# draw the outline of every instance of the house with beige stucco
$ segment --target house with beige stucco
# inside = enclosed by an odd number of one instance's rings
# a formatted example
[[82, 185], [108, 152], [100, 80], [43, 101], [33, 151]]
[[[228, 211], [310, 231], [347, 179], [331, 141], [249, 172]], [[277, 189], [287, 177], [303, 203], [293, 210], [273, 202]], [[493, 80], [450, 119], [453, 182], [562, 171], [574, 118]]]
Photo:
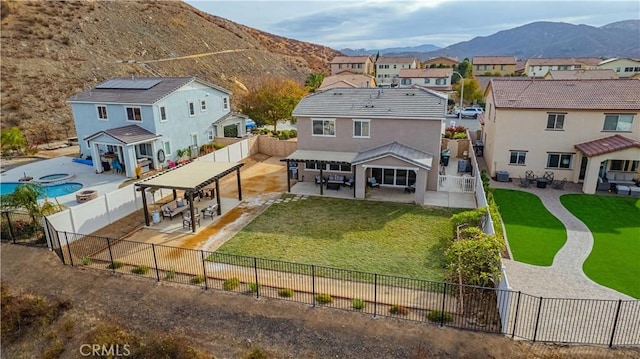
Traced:
[[640, 59], [624, 58], [612, 58], [600, 62], [597, 66], [598, 69], [610, 69], [616, 72], [617, 75], [621, 78], [635, 78], [640, 72]]
[[370, 75], [374, 75], [374, 64], [373, 59], [369, 56], [337, 56], [332, 59], [330, 65], [331, 71], [331, 75], [337, 75], [344, 72], [365, 74]]
[[399, 86], [404, 87], [419, 86], [438, 91], [446, 91], [444, 92], [452, 91], [451, 79], [453, 72], [453, 68], [424, 68], [420, 69], [402, 69], [399, 74], [400, 82]]
[[472, 72], [473, 76], [480, 75], [497, 75], [502, 76], [514, 74], [516, 69], [516, 58], [513, 56], [474, 56], [472, 59]]
[[574, 183], [582, 183], [582, 192], [592, 194], [597, 190], [610, 189], [604, 182], [614, 182], [618, 179], [630, 182], [639, 178], [640, 152], [640, 80], [541, 80], [515, 81], [507, 79], [493, 79], [485, 91], [486, 110], [482, 120], [482, 134], [484, 145], [484, 154], [490, 176], [496, 176], [496, 171], [506, 171], [511, 178], [525, 177], [525, 171], [533, 171], [537, 177], [548, 171], [554, 172], [555, 179], [566, 179]]
[[376, 79], [378, 86], [391, 87], [397, 87], [400, 83], [399, 76], [401, 71], [404, 69], [416, 69], [418, 66], [418, 61], [416, 58], [408, 57], [379, 57], [375, 62]]
[[345, 87], [372, 87], [370, 88], [376, 87], [376, 82], [374, 76], [358, 73], [354, 73], [349, 71], [345, 71], [337, 75], [328, 76], [324, 78], [322, 84], [318, 87], [317, 91], [323, 91], [334, 88]]

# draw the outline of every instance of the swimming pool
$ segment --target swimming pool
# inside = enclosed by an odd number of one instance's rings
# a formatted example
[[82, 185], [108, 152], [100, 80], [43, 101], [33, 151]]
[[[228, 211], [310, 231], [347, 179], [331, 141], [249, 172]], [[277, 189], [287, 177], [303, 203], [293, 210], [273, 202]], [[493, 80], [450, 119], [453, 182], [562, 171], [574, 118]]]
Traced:
[[67, 182], [75, 176], [65, 173], [56, 173], [58, 174], [53, 174], [44, 176], [40, 178], [36, 181], [46, 185], [51, 183], [60, 182], [60, 183]]
[[[46, 196], [50, 198], [57, 197], [73, 193], [83, 188], [83, 184], [74, 182], [68, 182], [70, 183], [59, 184], [47, 186], [42, 186]], [[12, 182], [3, 183], [0, 184], [0, 194], [2, 195], [6, 194], [13, 193], [18, 186], [24, 183]], [[39, 198], [44, 198], [44, 195]]]

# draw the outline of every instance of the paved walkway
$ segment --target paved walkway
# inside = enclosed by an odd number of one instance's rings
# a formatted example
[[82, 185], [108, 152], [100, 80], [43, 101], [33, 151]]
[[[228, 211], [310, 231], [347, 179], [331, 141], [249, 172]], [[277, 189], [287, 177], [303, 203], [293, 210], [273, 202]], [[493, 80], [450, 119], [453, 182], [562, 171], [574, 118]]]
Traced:
[[552, 266], [548, 267], [542, 267], [523, 263], [512, 260], [503, 260], [507, 273], [508, 280], [512, 289], [533, 295], [554, 298], [617, 299], [634, 299], [634, 298], [598, 284], [587, 277], [582, 270], [583, 263], [590, 253], [593, 246], [593, 237], [587, 226], [568, 211], [560, 202], [560, 196], [569, 193], [581, 193], [578, 186], [568, 182], [563, 191], [550, 188], [540, 189], [535, 187], [527, 188], [520, 188], [517, 182], [503, 182], [491, 181], [491, 187], [526, 191], [537, 195], [548, 210], [563, 223], [567, 230], [567, 241], [555, 256]]

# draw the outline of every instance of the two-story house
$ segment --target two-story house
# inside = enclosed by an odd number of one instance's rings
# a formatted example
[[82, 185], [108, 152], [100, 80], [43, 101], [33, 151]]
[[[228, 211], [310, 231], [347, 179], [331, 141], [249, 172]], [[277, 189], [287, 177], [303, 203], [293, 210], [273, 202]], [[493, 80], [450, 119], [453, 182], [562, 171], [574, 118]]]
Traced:
[[399, 87], [410, 87], [414, 85], [428, 88], [428, 89], [440, 91], [452, 91], [451, 83], [451, 79], [453, 72], [453, 68], [424, 68], [422, 69], [404, 69], [400, 70], [399, 79], [400, 77], [400, 83]]
[[293, 112], [297, 118], [298, 138], [298, 149], [285, 160], [298, 163], [299, 173], [305, 181], [313, 181], [316, 176], [323, 177], [328, 174], [341, 175], [355, 178], [354, 185], [355, 198], [364, 198], [367, 179], [374, 177], [380, 186], [394, 188], [415, 188], [415, 203], [424, 203], [426, 190], [438, 190], [438, 157], [440, 153], [441, 131], [447, 105], [447, 96], [427, 89], [417, 88], [400, 89], [340, 88], [309, 95], [301, 100]]
[[621, 78], [628, 78], [632, 77], [637, 78], [640, 73], [640, 59], [624, 58], [611, 58], [613, 59], [608, 59], [601, 62], [597, 65], [597, 68], [602, 69], [610, 69], [616, 72], [617, 75]]
[[416, 58], [402, 57], [379, 57], [375, 63], [376, 75], [376, 79], [378, 86], [387, 87], [395, 87], [399, 85], [399, 74], [402, 69], [416, 69], [418, 66], [418, 62]]
[[493, 75], [497, 73], [501, 76], [509, 75], [515, 73], [516, 67], [516, 58], [513, 56], [475, 56], [472, 60], [472, 75], [483, 75], [490, 73]]
[[336, 75], [346, 71], [356, 74], [359, 73], [370, 75], [374, 75], [374, 62], [370, 56], [337, 56], [332, 59], [330, 64], [331, 70], [331, 75]]
[[178, 151], [189, 149], [196, 150], [199, 146], [208, 142], [218, 135], [222, 136], [226, 126], [234, 127], [237, 135], [243, 135], [245, 130], [244, 117], [231, 114], [230, 106], [230, 91], [216, 85], [191, 77], [155, 77], [151, 78], [116, 78], [105, 81], [90, 89], [66, 99], [70, 103], [82, 155], [92, 158], [94, 168], [99, 174], [105, 170], [104, 158], [108, 157], [112, 163], [116, 158], [127, 177], [136, 177], [136, 167], [153, 168], [161, 168], [167, 166], [167, 160], [176, 159]]
[[317, 91], [322, 91], [333, 88], [344, 87], [376, 87], [376, 82], [374, 77], [370, 75], [347, 72], [342, 72], [341, 74], [328, 76], [324, 78], [322, 84], [318, 87]]
[[553, 171], [555, 179], [564, 179], [576, 183], [583, 183], [583, 193], [594, 193], [600, 180], [613, 171], [630, 178], [638, 178], [640, 154], [640, 81], [632, 80], [541, 80], [515, 81], [507, 79], [492, 79], [486, 91], [486, 108], [483, 127], [484, 153], [489, 172], [493, 176], [499, 171], [507, 171], [510, 177], [525, 177], [525, 172], [529, 170], [540, 176], [547, 171]]
[[423, 62], [423, 67], [426, 68], [434, 67], [439, 68], [445, 67], [452, 68], [460, 62], [457, 58], [455, 58], [440, 56], [442, 57], [437, 57], [429, 59]]
[[567, 80], [598, 79], [619, 79], [618, 75], [612, 70], [608, 69], [580, 69], [576, 70], [550, 70], [544, 77], [545, 80], [551, 79], [558, 80]]
[[543, 78], [549, 71], [565, 71], [582, 69], [583, 70], [594, 69], [596, 66], [590, 58], [533, 58], [526, 60], [524, 73], [529, 77]]

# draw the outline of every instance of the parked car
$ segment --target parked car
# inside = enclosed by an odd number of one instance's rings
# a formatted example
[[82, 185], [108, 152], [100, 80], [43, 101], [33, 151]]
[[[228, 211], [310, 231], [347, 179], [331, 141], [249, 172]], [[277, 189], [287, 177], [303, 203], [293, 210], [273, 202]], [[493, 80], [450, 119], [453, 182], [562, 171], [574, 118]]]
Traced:
[[477, 115], [483, 113], [483, 109], [479, 107], [468, 107], [466, 108], [465, 108], [461, 111], [460, 110], [456, 110], [455, 114], [457, 117], [461, 113], [461, 117], [470, 117], [477, 118]]

